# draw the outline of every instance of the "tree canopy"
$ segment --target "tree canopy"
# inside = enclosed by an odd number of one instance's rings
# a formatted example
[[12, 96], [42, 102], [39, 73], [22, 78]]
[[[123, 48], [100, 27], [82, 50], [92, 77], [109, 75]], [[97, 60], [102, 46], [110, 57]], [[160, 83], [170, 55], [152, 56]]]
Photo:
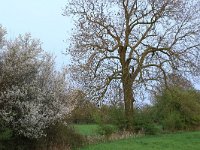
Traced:
[[156, 83], [162, 80], [167, 83], [167, 73], [178, 72], [184, 75], [199, 75], [200, 47], [200, 41], [199, 37], [200, 23], [199, 14], [200, 10], [200, 2], [193, 0], [189, 1], [185, 0], [72, 0], [67, 3], [64, 15], [70, 15], [74, 16], [75, 24], [73, 35], [71, 37], [71, 44], [67, 51], [71, 54], [73, 62], [71, 68], [73, 71], [73, 77], [84, 87], [83, 89], [88, 92], [92, 99], [102, 98], [110, 94], [109, 89], [119, 80], [123, 89], [124, 102], [126, 115], [129, 123], [133, 112], [133, 103], [137, 94], [141, 94], [145, 89], [150, 90], [154, 87]]

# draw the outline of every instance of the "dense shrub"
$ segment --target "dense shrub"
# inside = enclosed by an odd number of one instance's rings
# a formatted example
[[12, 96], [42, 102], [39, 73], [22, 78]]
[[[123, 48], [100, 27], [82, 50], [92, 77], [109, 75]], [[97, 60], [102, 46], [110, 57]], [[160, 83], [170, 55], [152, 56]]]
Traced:
[[100, 135], [106, 135], [104, 136], [108, 137], [113, 133], [117, 131], [115, 130], [117, 130], [115, 126], [107, 124], [101, 124], [103, 125], [99, 125], [99, 127], [97, 131]]
[[146, 124], [144, 127], [144, 133], [148, 135], [154, 135], [159, 134], [163, 132], [162, 127], [160, 125], [153, 123], [149, 123], [151, 124]]
[[125, 118], [126, 118], [124, 113], [124, 109], [122, 107], [116, 106], [103, 105], [102, 107], [98, 109], [99, 110], [95, 112], [93, 116], [96, 123], [100, 125], [106, 124], [110, 124], [114, 125], [120, 130], [121, 130], [125, 129], [127, 124], [125, 123], [127, 123]]
[[112, 120], [112, 124], [113, 124], [117, 127], [118, 127], [119, 130], [123, 130], [125, 129], [127, 125], [127, 121], [125, 116], [124, 109], [121, 107], [112, 107], [110, 115], [111, 115]]
[[12, 134], [14, 133], [9, 129], [5, 129], [5, 131], [0, 133], [0, 149], [3, 150], [55, 150], [59, 149], [66, 150], [77, 148], [85, 144], [86, 141], [84, 137], [77, 133], [76, 133], [74, 129], [61, 123], [57, 123], [57, 124], [49, 126], [45, 131], [46, 136], [41, 137], [36, 139], [32, 139], [22, 136]]
[[102, 105], [93, 115], [93, 117], [96, 123], [99, 124], [112, 124], [113, 119], [111, 115], [111, 110], [112, 110], [111, 106], [107, 105]]
[[4, 128], [4, 131], [0, 133], [0, 138], [1, 136], [0, 143], [0, 149], [3, 150], [36, 150], [37, 146], [37, 140], [35, 139], [31, 139], [23, 136], [17, 135], [16, 136], [12, 130], [8, 128]]
[[188, 90], [176, 87], [172, 87], [170, 90], [164, 89], [161, 94], [156, 97], [155, 105], [154, 107], [155, 115], [155, 119], [158, 123], [162, 124], [164, 129], [173, 131], [178, 130], [184, 130], [194, 128], [200, 125], [200, 94], [196, 91], [193, 89], [188, 89]]
[[157, 134], [162, 132], [161, 128], [155, 123], [153, 117], [153, 113], [152, 106], [148, 106], [148, 105], [146, 106], [135, 110], [134, 119], [133, 127], [134, 127], [136, 133], [150, 134], [152, 135]]
[[162, 123], [163, 129], [173, 131], [184, 129], [187, 127], [187, 126], [180, 113], [181, 112], [174, 112], [176, 111], [172, 112], [166, 115], [164, 119], [163, 118]]
[[57, 124], [51, 126], [46, 129], [46, 136], [42, 138], [38, 141], [38, 145], [37, 146], [42, 149], [47, 150], [55, 148], [64, 150], [67, 149], [72, 149], [77, 148], [85, 144], [85, 138], [79, 134], [71, 127], [67, 125], [61, 123], [57, 123]]

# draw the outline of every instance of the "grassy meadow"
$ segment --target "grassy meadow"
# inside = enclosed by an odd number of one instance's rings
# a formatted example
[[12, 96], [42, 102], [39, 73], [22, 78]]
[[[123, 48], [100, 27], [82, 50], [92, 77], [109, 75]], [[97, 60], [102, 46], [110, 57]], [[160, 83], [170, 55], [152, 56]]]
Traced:
[[[165, 134], [152, 136], [134, 137], [126, 139], [101, 143], [87, 146], [80, 149], [81, 150], [162, 150], [199, 150], [200, 148], [200, 131], [195, 131], [197, 132], [182, 132], [171, 134]], [[75, 125], [75, 129], [80, 133], [84, 135], [96, 135], [97, 133], [96, 131], [98, 127], [98, 125]]]
[[82, 135], [86, 135], [86, 136], [90, 135], [90, 136], [99, 134], [97, 133], [98, 125], [96, 124], [77, 124], [73, 125], [73, 126], [77, 132], [81, 134]]

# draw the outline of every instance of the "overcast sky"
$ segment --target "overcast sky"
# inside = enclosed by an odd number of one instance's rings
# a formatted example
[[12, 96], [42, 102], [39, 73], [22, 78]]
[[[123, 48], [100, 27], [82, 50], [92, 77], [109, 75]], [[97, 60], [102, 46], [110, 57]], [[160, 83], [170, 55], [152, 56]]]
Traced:
[[[72, 26], [72, 22], [69, 18], [62, 16], [63, 10], [65, 6], [67, 0], [0, 0], [0, 24], [7, 29], [8, 35], [7, 37], [12, 39], [19, 35], [17, 34], [31, 33], [34, 38], [39, 38], [43, 43], [43, 49], [49, 52], [54, 54], [56, 57], [56, 65], [58, 69], [64, 64], [69, 63], [69, 57], [62, 54], [65, 50], [70, 41], [66, 41], [69, 37]], [[200, 89], [199, 83], [195, 85]]]
[[35, 38], [40, 39], [43, 44], [43, 49], [53, 54], [57, 57], [56, 61], [58, 68], [63, 64], [69, 63], [69, 59], [61, 53], [65, 52], [67, 45], [66, 39], [69, 38], [71, 28], [72, 24], [69, 18], [62, 16], [63, 10], [65, 6], [67, 0], [0, 0], [0, 24], [7, 29], [7, 34], [8, 32], [7, 38], [12, 39], [20, 34], [29, 33]]

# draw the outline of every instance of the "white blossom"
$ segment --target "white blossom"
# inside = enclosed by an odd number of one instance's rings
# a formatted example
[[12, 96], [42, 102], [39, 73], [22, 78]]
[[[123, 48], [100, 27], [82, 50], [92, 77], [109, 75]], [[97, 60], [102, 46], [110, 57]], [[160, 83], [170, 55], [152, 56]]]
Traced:
[[[26, 34], [25, 36], [19, 36], [16, 40], [7, 42], [3, 49], [3, 53], [0, 54], [1, 55], [0, 78], [0, 119], [6, 122], [13, 131], [17, 134], [19, 134], [29, 138], [38, 138], [45, 135], [45, 130], [48, 126], [53, 124], [58, 121], [62, 121], [65, 116], [71, 112], [74, 107], [73, 98], [68, 93], [66, 78], [66, 71], [64, 70], [59, 72], [55, 70], [54, 65], [54, 61], [51, 56], [43, 52], [39, 40], [35, 40], [31, 38], [30, 34]], [[0, 37], [1, 39], [4, 37]]]

